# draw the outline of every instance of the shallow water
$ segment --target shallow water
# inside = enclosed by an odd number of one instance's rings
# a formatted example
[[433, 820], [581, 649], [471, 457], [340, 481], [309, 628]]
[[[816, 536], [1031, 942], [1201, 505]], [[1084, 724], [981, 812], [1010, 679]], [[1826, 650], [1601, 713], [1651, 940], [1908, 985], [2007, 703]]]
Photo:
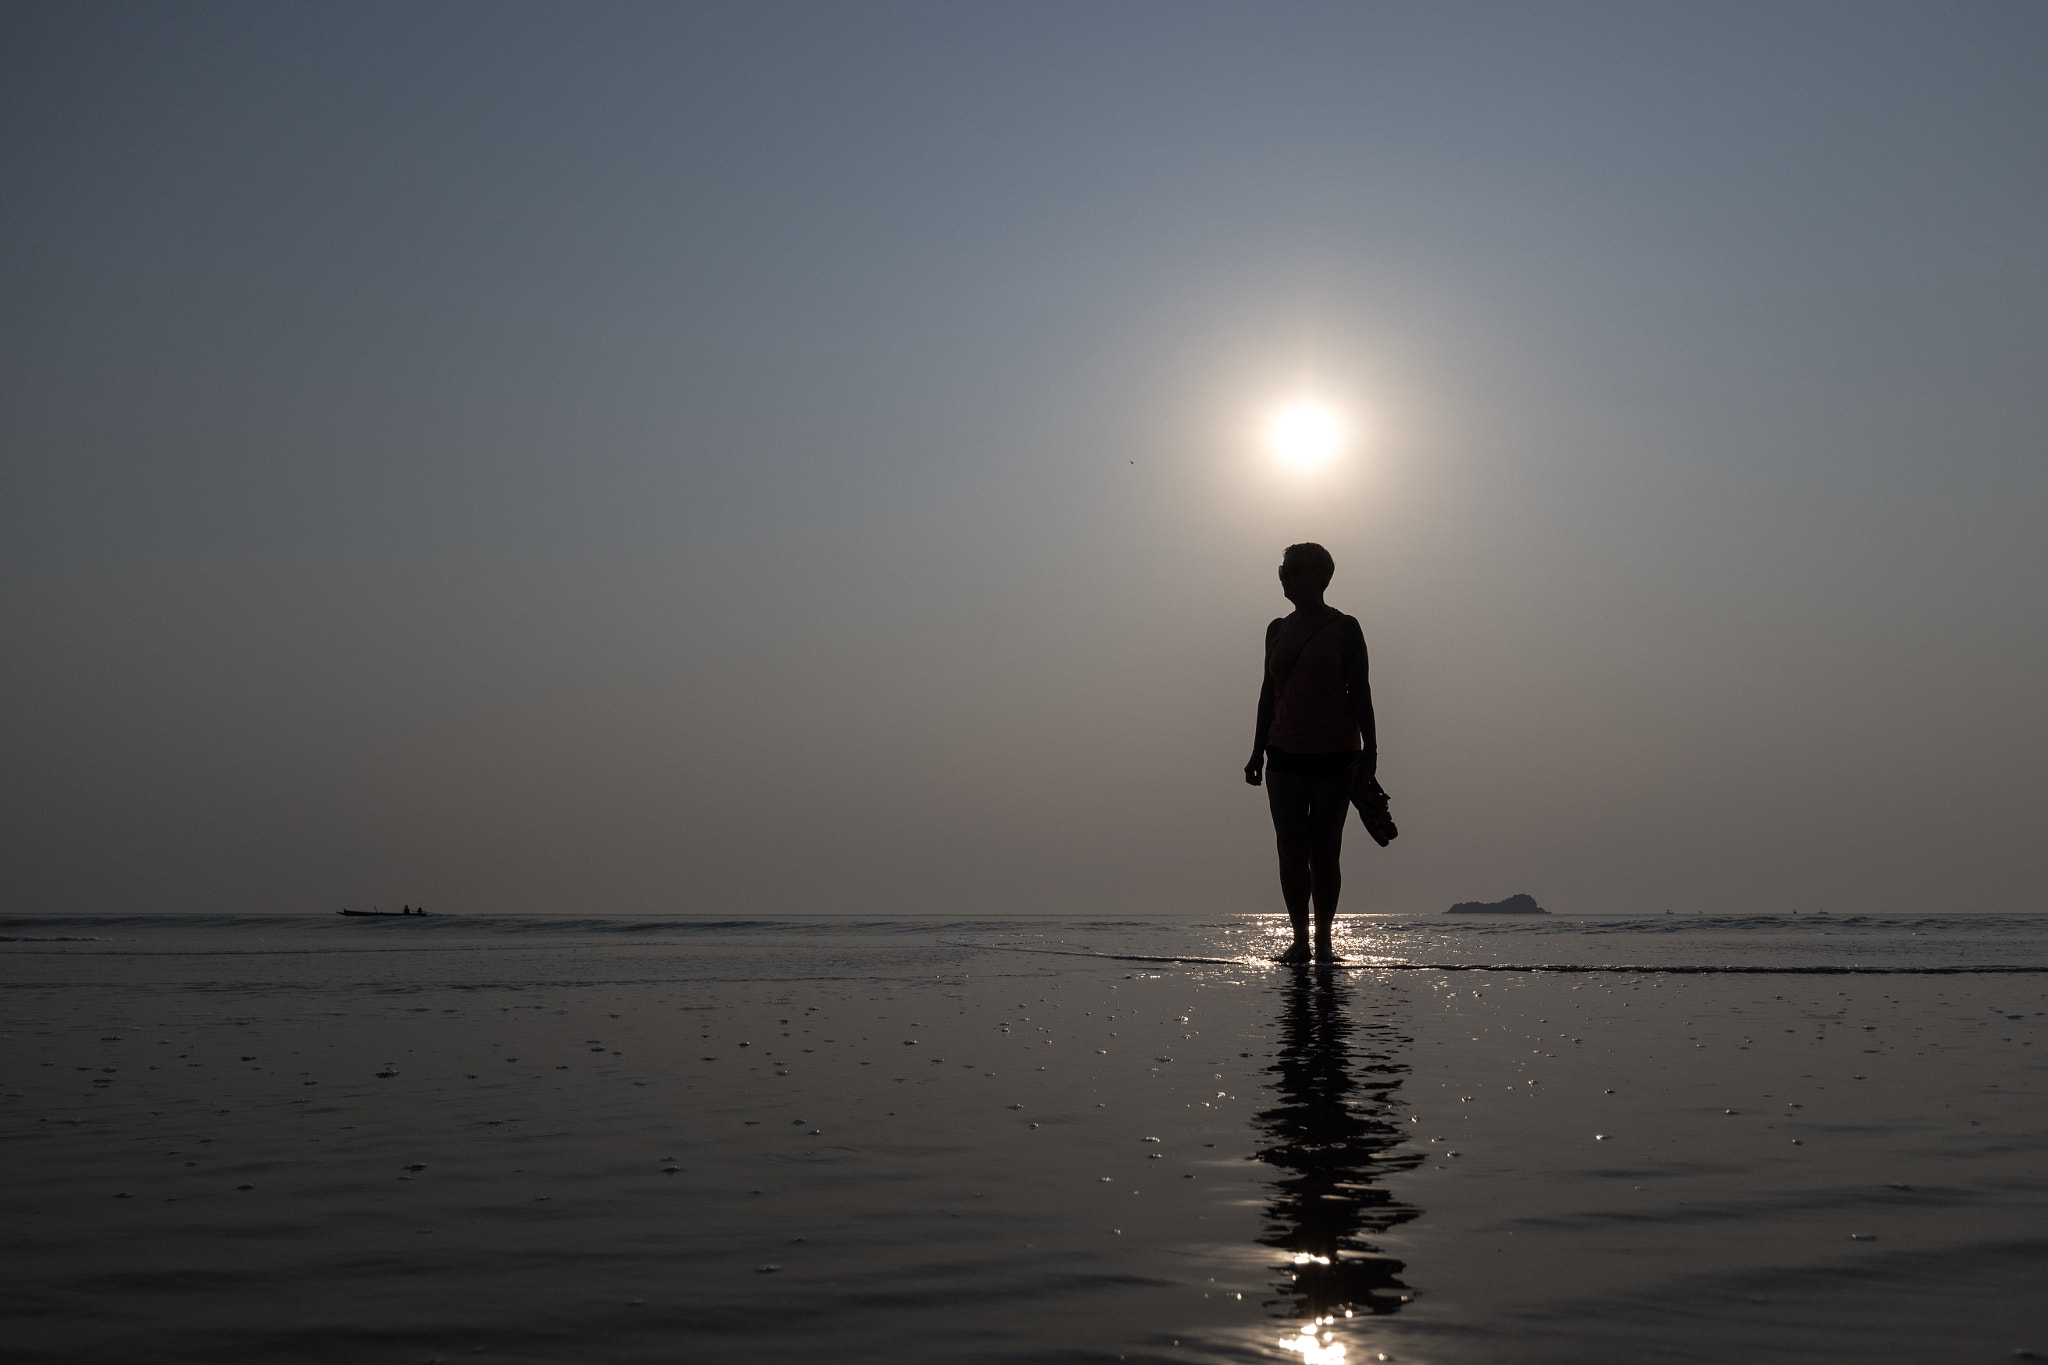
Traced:
[[1178, 921], [522, 918], [152, 917], [0, 919], [5, 1048], [0, 1197], [9, 1357], [27, 1360], [1059, 1360], [1292, 1361], [2001, 1360], [2048, 1348], [2039, 1284], [2048, 1268], [2048, 1108], [2039, 1085], [2048, 992], [2048, 916], [1347, 920], [1350, 964], [1333, 970], [1275, 968], [1272, 920]]

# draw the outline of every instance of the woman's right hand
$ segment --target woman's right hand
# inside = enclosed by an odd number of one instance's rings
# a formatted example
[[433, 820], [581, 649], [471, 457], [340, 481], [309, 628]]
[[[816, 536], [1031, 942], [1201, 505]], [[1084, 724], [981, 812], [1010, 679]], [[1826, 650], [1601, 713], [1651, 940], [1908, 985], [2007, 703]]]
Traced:
[[1260, 786], [1262, 782], [1263, 764], [1263, 754], [1256, 752], [1243, 768], [1246, 784], [1256, 787]]

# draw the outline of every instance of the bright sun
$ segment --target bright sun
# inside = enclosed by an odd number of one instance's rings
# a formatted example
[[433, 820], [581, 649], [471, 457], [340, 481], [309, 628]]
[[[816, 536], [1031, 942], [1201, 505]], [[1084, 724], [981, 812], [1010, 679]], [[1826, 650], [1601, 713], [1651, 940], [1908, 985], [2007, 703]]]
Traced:
[[1338, 415], [1326, 405], [1313, 400], [1301, 399], [1288, 404], [1273, 414], [1266, 424], [1266, 443], [1273, 453], [1287, 464], [1302, 470], [1314, 469], [1328, 463], [1343, 446], [1346, 432]]

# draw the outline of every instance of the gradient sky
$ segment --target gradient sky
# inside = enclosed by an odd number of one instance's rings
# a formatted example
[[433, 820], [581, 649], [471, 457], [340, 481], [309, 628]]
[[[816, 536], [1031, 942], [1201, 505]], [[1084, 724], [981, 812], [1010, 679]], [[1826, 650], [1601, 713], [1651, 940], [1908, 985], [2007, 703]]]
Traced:
[[[1339, 563], [1329, 598], [1365, 624], [1400, 840], [1382, 854], [1352, 825], [1346, 909], [1416, 913], [1527, 890], [1557, 912], [2041, 909], [2048, 875], [2048, 7], [2038, 3], [1360, 4], [30, 4], [0, 11], [0, 630], [0, 912], [285, 911], [410, 902], [450, 912], [1277, 913], [1265, 798], [1241, 783], [1280, 548], [1319, 539]], [[1358, 436], [1336, 468], [1309, 478], [1277, 467], [1255, 438], [1264, 413], [1302, 390], [1340, 405]]]

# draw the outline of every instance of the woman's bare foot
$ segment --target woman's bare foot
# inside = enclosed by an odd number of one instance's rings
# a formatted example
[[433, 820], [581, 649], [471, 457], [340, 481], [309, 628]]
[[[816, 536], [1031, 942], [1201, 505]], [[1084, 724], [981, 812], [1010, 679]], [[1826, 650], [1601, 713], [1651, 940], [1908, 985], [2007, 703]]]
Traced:
[[1302, 964], [1311, 961], [1311, 951], [1309, 946], [1306, 942], [1297, 940], [1290, 948], [1275, 960], [1282, 964]]
[[1327, 938], [1318, 938], [1314, 945], [1314, 959], [1319, 963], [1335, 963], [1343, 961], [1335, 952], [1331, 940]]

